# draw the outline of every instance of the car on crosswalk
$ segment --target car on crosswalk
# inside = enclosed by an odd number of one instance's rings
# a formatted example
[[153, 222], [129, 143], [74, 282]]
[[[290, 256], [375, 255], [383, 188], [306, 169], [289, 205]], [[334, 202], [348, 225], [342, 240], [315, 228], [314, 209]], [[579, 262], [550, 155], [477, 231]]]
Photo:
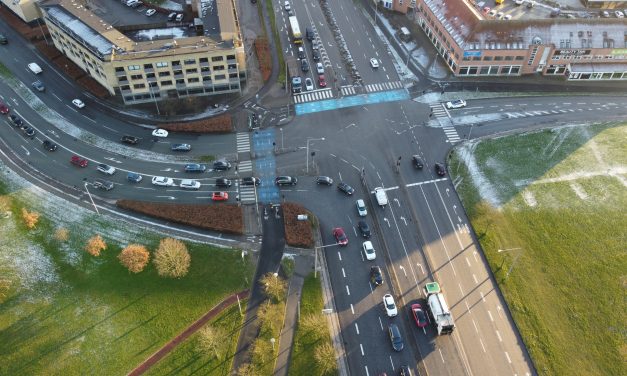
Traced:
[[446, 108], [449, 109], [454, 109], [466, 107], [467, 104], [465, 100], [459, 99], [451, 101], [447, 102], [446, 103]]

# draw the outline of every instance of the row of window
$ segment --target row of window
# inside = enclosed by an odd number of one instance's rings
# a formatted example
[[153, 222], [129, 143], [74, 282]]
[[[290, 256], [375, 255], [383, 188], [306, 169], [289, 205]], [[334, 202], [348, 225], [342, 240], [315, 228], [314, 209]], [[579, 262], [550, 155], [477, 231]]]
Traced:
[[467, 56], [463, 58], [463, 61], [512, 61], [517, 60], [515, 61], [520, 61], [524, 60], [524, 56], [486, 56], [480, 57], [482, 56], [477, 56], [469, 57]]
[[[217, 85], [211, 88], [198, 88], [186, 90], [179, 90], [175, 92], [181, 97], [192, 95], [207, 94], [211, 94], [221, 92], [228, 92], [236, 90], [239, 90], [239, 85], [232, 86], [226, 85]], [[155, 93], [150, 93], [131, 95], [124, 96], [124, 100], [126, 103], [141, 102], [151, 101], [161, 99], [162, 96], [160, 92], [153, 92]]]
[[[165, 87], [174, 85], [173, 80], [165, 80], [158, 82], [149, 82], [148, 85], [150, 87]], [[188, 78], [187, 80], [183, 79], [178, 79], [174, 81], [177, 85], [194, 84], [198, 83], [202, 80], [199, 78]], [[138, 83], [133, 85], [133, 89], [142, 89], [146, 88], [146, 83]], [[223, 74], [219, 75], [216, 75], [214, 79], [216, 81], [224, 80], [228, 77]], [[211, 77], [207, 76], [202, 78], [203, 83], [211, 83], [212, 81]], [[238, 78], [238, 73], [232, 73], [227, 76], [231, 79]], [[119, 87], [123, 90], [130, 90], [130, 85], [123, 85]]]
[[618, 72], [610, 73], [596, 72], [594, 73], [570, 73], [569, 80], [627, 80], [627, 72]]
[[458, 75], [463, 76], [491, 75], [519, 75], [521, 66], [483, 66], [479, 67], [465, 66], [460, 68]]
[[568, 60], [601, 60], [605, 59], [610, 60], [616, 59], [617, 60], [623, 60], [627, 58], [627, 56], [623, 55], [554, 55], [550, 60], [561, 60], [559, 59]]
[[102, 70], [102, 66], [92, 59], [90, 55], [86, 54], [81, 50], [70, 40], [68, 40], [61, 34], [56, 33], [51, 30], [50, 33], [53, 39], [57, 42], [63, 47], [60, 49], [68, 54], [68, 57], [74, 56], [81, 61], [92, 70], [96, 72], [99, 77], [105, 78], [104, 72]]
[[[164, 68], [168, 67], [171, 62], [172, 67], [178, 67], [182, 65], [180, 60], [170, 62], [158, 62], [154, 64], [150, 63], [143, 64], [143, 69], [146, 70], [154, 69], [154, 67], [159, 68]], [[137, 64], [129, 65], [125, 68], [129, 71], [137, 71], [142, 69], [142, 66]], [[184, 65], [196, 65], [197, 63], [196, 59], [187, 59], [182, 61]], [[224, 61], [224, 56], [211, 56], [211, 62], [217, 62]], [[198, 63], [202, 64], [205, 63], [209, 64], [209, 58], [199, 58]], [[226, 55], [227, 61], [235, 60], [235, 55]], [[116, 67], [116, 72], [124, 72], [124, 67]], [[236, 67], [236, 64], [229, 64], [229, 69]], [[223, 65], [216, 66], [222, 68], [220, 69], [224, 69]], [[213, 70], [216, 70], [215, 66]]]

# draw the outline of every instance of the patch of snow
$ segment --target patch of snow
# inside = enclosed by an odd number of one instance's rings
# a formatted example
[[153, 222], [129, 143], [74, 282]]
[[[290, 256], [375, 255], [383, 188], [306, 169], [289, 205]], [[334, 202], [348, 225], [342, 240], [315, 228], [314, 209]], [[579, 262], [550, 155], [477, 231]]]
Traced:
[[531, 191], [525, 189], [525, 190], [522, 191], [522, 195], [523, 199], [527, 205], [531, 207], [535, 207], [537, 206], [537, 202], [534, 195]]
[[137, 31], [135, 35], [143, 39], [152, 40], [166, 39], [170, 38], [174, 39], [186, 37], [186, 30], [177, 26], [172, 28], [153, 29], [143, 30]]
[[[375, 27], [375, 31], [380, 39], [386, 46], [388, 53], [392, 55], [395, 68], [399, 78], [414, 81], [418, 81], [417, 77], [410, 71], [405, 63], [405, 59], [401, 58], [398, 54], [394, 48], [391, 48], [387, 39], [377, 24]], [[383, 17], [379, 17], [382, 23], [386, 28], [386, 29], [391, 30], [393, 36], [394, 30], [388, 20]]]
[[627, 166], [622, 166], [618, 167], [613, 167], [606, 170], [600, 171], [578, 171], [552, 178], [548, 178], [536, 180], [531, 184], [542, 184], [560, 182], [572, 181], [580, 179], [597, 177], [598, 176], [608, 176], [617, 177], [621, 175], [627, 174]]
[[162, 7], [162, 8], [174, 11], [182, 11], [183, 9], [183, 7], [181, 3], [175, 2], [171, 0], [166, 0], [158, 6]]
[[458, 153], [460, 161], [463, 161], [473, 182], [473, 183], [482, 199], [485, 200], [495, 208], [501, 208], [501, 203], [497, 192], [489, 181], [484, 175], [477, 163], [474, 155], [478, 142], [472, 141], [461, 145], [458, 149]]
[[413, 51], [412, 54], [412, 59], [419, 65], [424, 67], [425, 65], [426, 67], [429, 62], [429, 57], [428, 53], [426, 49], [422, 47], [418, 49]]
[[571, 188], [575, 193], [581, 200], [587, 200], [588, 198], [588, 196], [584, 189], [577, 183], [573, 182], [569, 184]]

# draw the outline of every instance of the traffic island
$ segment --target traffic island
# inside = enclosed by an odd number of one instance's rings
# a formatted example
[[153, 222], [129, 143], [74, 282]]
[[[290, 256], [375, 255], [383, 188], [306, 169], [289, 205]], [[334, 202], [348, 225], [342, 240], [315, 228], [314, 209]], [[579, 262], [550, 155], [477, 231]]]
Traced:
[[315, 217], [306, 209], [302, 206], [294, 203], [284, 203], [282, 206], [284, 218], [285, 236], [287, 244], [294, 247], [305, 248], [313, 248], [313, 227], [315, 224]]

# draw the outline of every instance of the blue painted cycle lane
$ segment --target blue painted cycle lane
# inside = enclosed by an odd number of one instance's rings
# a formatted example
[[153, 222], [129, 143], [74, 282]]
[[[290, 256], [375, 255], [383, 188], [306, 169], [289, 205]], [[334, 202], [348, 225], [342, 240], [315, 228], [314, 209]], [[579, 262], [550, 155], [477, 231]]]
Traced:
[[405, 100], [409, 99], [410, 96], [406, 89], [398, 89], [400, 90], [395, 90], [379, 92], [345, 97], [298, 104], [295, 105], [295, 114], [300, 115], [324, 111], [328, 111], [337, 109], [363, 105]]
[[253, 150], [256, 156], [255, 163], [255, 169], [261, 182], [257, 190], [258, 201], [262, 203], [280, 203], [280, 192], [278, 186], [275, 185], [276, 171], [276, 160], [274, 155], [275, 131], [272, 127], [271, 129], [255, 131], [252, 136], [252, 144]]

